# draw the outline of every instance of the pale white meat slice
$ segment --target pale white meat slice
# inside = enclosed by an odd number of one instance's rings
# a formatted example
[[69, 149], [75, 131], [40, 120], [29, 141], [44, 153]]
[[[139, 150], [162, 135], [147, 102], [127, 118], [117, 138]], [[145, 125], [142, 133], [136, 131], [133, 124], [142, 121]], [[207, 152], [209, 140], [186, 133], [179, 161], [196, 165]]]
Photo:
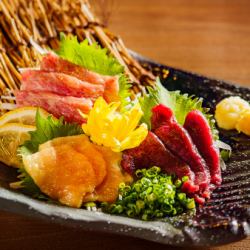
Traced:
[[70, 145], [59, 145], [55, 147], [48, 147], [31, 155], [23, 156], [23, 161], [25, 169], [44, 194], [56, 200], [58, 200], [63, 204], [73, 207], [79, 207], [82, 205], [83, 197], [88, 193], [93, 192], [96, 186], [96, 177], [92, 165], [86, 156], [78, 152]]

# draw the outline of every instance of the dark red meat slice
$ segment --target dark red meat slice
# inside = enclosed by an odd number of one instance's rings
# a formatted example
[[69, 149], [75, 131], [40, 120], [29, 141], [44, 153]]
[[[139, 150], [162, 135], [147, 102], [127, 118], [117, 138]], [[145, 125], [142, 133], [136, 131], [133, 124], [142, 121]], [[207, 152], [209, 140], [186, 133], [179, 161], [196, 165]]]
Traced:
[[171, 110], [167, 107], [163, 105], [159, 105], [152, 109], [153, 113], [152, 118], [152, 125], [154, 133], [157, 135], [164, 144], [173, 154], [177, 156], [181, 159], [188, 164], [195, 174], [195, 184], [199, 186], [202, 194], [206, 197], [208, 197], [208, 192], [210, 180], [210, 174], [204, 160], [199, 153], [196, 147], [193, 143], [191, 138], [185, 129], [177, 123]]
[[175, 174], [178, 178], [182, 178], [184, 176], [188, 176], [190, 180], [186, 182], [184, 187], [184, 191], [188, 193], [193, 193], [198, 191], [199, 187], [193, 184], [194, 178], [194, 174], [186, 163], [179, 159], [174, 156], [164, 145], [154, 133], [149, 132], [146, 138], [138, 147], [124, 151], [122, 160], [121, 164], [124, 170], [132, 174], [138, 169], [145, 168], [149, 168], [153, 166], [157, 166], [161, 168], [165, 173], [170, 174]]
[[78, 109], [79, 110], [84, 113], [88, 113], [92, 107], [93, 104], [90, 98], [79, 98], [75, 97], [61, 96], [54, 94], [50, 92], [45, 92], [23, 91], [16, 91], [15, 95], [18, 107], [26, 106], [30, 106], [39, 107], [43, 108], [53, 115], [58, 118], [64, 115], [66, 122], [76, 122], [81, 124], [85, 121], [79, 113]]
[[169, 125], [169, 123], [173, 123], [175, 122], [174, 115], [171, 109], [161, 104], [160, 104], [156, 106], [152, 109], [152, 115], [151, 120], [152, 130], [154, 130], [160, 127], [165, 125]]
[[194, 110], [189, 113], [186, 118], [185, 122], [184, 127], [188, 132], [203, 158], [205, 159], [206, 163], [209, 168], [211, 177], [211, 183], [215, 185], [220, 185], [222, 181], [221, 175], [219, 149], [214, 145], [212, 133], [209, 125], [206, 119], [200, 111]]
[[28, 70], [23, 73], [21, 81], [22, 83], [21, 90], [34, 91], [47, 91], [61, 95], [71, 96], [78, 97], [85, 97], [96, 98], [103, 95], [104, 91], [104, 85], [97, 85], [91, 84], [87, 82], [82, 81], [76, 78], [62, 73], [52, 72], [48, 72], [40, 70]]

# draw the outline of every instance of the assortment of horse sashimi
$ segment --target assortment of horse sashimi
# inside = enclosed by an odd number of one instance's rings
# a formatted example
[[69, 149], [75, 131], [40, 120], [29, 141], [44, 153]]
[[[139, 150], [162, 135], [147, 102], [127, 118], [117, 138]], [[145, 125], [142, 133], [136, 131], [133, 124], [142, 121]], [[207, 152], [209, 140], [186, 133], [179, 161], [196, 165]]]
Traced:
[[[17, 108], [0, 118], [0, 130], [5, 131], [5, 136], [11, 136], [14, 143], [10, 149], [6, 143], [6, 148], [9, 152], [0, 156], [0, 160], [6, 164], [18, 168], [18, 180], [10, 184], [12, 188], [22, 189], [26, 193], [36, 198], [78, 208], [83, 207], [99, 209], [105, 212], [149, 220], [172, 216], [195, 209], [195, 205], [203, 205], [211, 196], [214, 189], [222, 183], [220, 162], [222, 161], [216, 142], [219, 138], [214, 123], [213, 118], [201, 104], [201, 99], [184, 95], [177, 91], [171, 92], [164, 88], [158, 80], [154, 87], [146, 88], [147, 93], [132, 96], [129, 79], [122, 65], [96, 44], [90, 46], [86, 41], [79, 44], [76, 37], [63, 37], [58, 51], [50, 52], [43, 56], [39, 68], [22, 70], [21, 88], [15, 92]], [[11, 125], [15, 127], [17, 132], [10, 130]]]

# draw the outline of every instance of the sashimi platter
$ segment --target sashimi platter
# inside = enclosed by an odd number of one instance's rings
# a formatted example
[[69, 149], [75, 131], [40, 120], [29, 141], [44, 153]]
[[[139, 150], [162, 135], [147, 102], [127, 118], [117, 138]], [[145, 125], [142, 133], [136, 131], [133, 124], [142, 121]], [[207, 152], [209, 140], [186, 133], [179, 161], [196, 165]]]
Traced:
[[[13, 7], [7, 0], [1, 2], [1, 54], [0, 83], [1, 87], [0, 148], [0, 209], [36, 216], [40, 215], [60, 221], [60, 223], [118, 233], [174, 245], [184, 245], [190, 242], [194, 245], [217, 245], [244, 238], [250, 233], [250, 187], [249, 183], [250, 159], [250, 90], [209, 79], [152, 62], [126, 49], [120, 38], [116, 37], [100, 24], [91, 11], [87, 1], [64, 1], [63, 6], [59, 5], [60, 1], [35, 1], [27, 8], [24, 1], [13, 1]], [[29, 11], [34, 15], [23, 14]]]

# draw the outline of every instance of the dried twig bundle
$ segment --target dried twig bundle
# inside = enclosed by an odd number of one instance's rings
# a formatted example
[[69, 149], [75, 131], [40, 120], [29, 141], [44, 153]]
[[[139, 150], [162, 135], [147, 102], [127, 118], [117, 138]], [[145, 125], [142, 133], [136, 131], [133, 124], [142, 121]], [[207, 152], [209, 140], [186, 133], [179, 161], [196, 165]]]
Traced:
[[76, 35], [80, 41], [87, 39], [90, 43], [97, 42], [103, 47], [107, 48], [110, 53], [117, 58], [120, 63], [125, 66], [126, 72], [133, 83], [133, 91], [136, 93], [143, 90], [143, 86], [152, 84], [154, 80], [154, 76], [143, 68], [129, 53], [121, 39], [110, 32], [98, 21], [91, 11], [88, 0], [55, 0], [51, 1], [47, 0], [2, 0], [0, 3], [0, 77], [1, 103], [7, 103], [11, 106], [14, 102], [13, 91], [19, 88], [20, 84], [20, 75], [19, 68], [35, 67], [39, 62], [42, 56], [41, 51], [33, 45], [37, 43], [43, 48], [48, 48], [57, 49], [59, 42], [59, 36], [60, 32]]

